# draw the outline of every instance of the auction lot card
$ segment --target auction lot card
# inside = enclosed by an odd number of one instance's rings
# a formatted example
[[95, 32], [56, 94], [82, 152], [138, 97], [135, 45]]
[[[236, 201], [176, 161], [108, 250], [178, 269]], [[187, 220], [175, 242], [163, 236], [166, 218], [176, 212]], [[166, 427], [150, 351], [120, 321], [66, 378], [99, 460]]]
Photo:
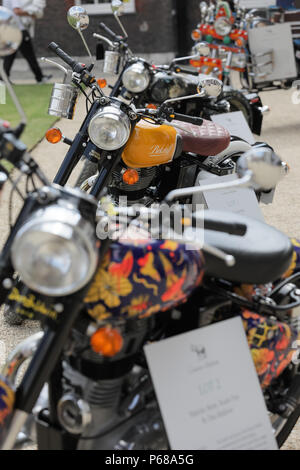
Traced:
[[211, 116], [212, 121], [222, 126], [227, 129], [232, 136], [235, 136], [243, 139], [251, 145], [255, 144], [255, 140], [248, 124], [245, 118], [243, 113], [240, 111], [234, 111], [236, 112], [224, 113], [220, 114]]
[[172, 450], [276, 450], [277, 446], [254, 365], [251, 357], [241, 319], [237, 317], [167, 339], [145, 346], [145, 352], [170, 444]]
[[[211, 191], [204, 191], [203, 195], [208, 208], [216, 210], [222, 210], [253, 218], [264, 222], [264, 218], [256, 196], [254, 190], [250, 188], [236, 187], [234, 188], [218, 189]], [[209, 175], [207, 179], [200, 182], [206, 185], [211, 184], [229, 182], [237, 179], [237, 174], [220, 176], [212, 175], [214, 176]]]
[[[254, 82], [258, 83], [266, 81], [280, 80], [297, 77], [297, 73], [294, 49], [290, 24], [288, 23], [284, 23], [264, 27], [249, 29], [249, 46], [252, 54], [267, 54], [264, 56], [257, 57], [257, 63], [260, 66], [256, 68], [261, 71], [256, 73]], [[267, 65], [270, 61], [270, 51], [272, 55], [272, 64]]]
[[251, 9], [254, 8], [263, 8], [275, 5], [276, 4], [276, 0], [240, 0], [240, 6], [243, 7]]

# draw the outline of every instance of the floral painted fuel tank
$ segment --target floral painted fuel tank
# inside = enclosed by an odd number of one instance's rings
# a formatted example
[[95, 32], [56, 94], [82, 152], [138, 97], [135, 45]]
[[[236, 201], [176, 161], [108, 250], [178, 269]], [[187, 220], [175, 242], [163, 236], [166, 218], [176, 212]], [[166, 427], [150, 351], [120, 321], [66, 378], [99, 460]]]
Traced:
[[200, 251], [186, 249], [185, 245], [179, 244], [173, 241], [145, 240], [117, 243], [112, 244], [96, 275], [85, 300], [88, 313], [95, 319], [99, 321], [126, 319], [134, 317], [139, 318], [147, 317], [160, 311], [165, 311], [178, 304], [184, 302], [191, 293], [201, 282], [204, 270], [204, 262]]
[[[295, 356], [297, 357], [297, 350], [299, 346], [300, 335], [297, 326], [295, 322], [285, 323], [274, 318], [268, 317], [246, 310], [241, 313], [241, 316], [247, 337], [249, 347], [262, 388], [268, 387], [272, 381], [278, 377], [291, 362]], [[300, 271], [300, 240], [291, 239], [294, 249], [292, 261], [290, 267], [282, 277], [286, 278]], [[254, 286], [244, 286], [249, 293]]]

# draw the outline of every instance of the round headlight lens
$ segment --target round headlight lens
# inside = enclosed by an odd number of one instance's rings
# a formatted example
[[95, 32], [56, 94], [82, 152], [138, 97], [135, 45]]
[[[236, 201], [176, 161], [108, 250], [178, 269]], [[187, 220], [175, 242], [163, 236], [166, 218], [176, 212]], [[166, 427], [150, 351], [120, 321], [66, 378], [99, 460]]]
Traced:
[[12, 263], [24, 283], [30, 288], [42, 294], [52, 296], [59, 296], [68, 295], [78, 290], [88, 283], [96, 269], [97, 263], [97, 253], [94, 232], [92, 225], [82, 218], [77, 210], [54, 205], [38, 211], [21, 227], [14, 240], [12, 247]]
[[142, 92], [149, 86], [150, 80], [150, 74], [149, 72], [142, 62], [137, 62], [127, 68], [124, 72], [122, 76], [122, 81], [125, 88], [129, 91], [134, 93], [138, 93]]
[[230, 21], [227, 17], [220, 17], [215, 21], [214, 26], [216, 33], [221, 36], [226, 36], [230, 34], [232, 27], [232, 25]]
[[131, 126], [130, 120], [126, 114], [118, 108], [111, 106], [107, 106], [101, 110], [91, 119], [88, 130], [89, 136], [92, 142], [98, 147], [104, 150], [115, 150], [121, 148], [127, 141], [129, 139]]

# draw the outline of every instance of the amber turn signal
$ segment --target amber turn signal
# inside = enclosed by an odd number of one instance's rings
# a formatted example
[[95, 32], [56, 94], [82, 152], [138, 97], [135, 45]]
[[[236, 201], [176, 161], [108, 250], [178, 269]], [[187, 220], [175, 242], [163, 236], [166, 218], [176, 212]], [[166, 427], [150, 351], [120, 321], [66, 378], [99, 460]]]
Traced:
[[201, 32], [197, 30], [193, 30], [192, 33], [192, 38], [196, 40], [201, 39]]
[[100, 88], [105, 88], [107, 86], [107, 82], [106, 79], [98, 79], [97, 82]]
[[244, 46], [244, 42], [243, 38], [238, 38], [236, 41], [236, 45], [239, 47], [243, 47]]
[[147, 104], [146, 108], [151, 109], [157, 109], [157, 106], [154, 104], [150, 103], [148, 104]]
[[103, 327], [99, 329], [91, 336], [90, 341], [91, 347], [93, 351], [104, 356], [111, 357], [115, 355], [122, 349], [123, 343], [123, 339], [119, 331], [110, 327]]
[[51, 128], [46, 132], [45, 136], [48, 142], [55, 144], [61, 141], [63, 137], [62, 133], [59, 128]]
[[127, 169], [123, 174], [122, 178], [124, 183], [129, 184], [127, 185], [132, 185], [138, 182], [139, 180], [139, 175], [136, 169]]

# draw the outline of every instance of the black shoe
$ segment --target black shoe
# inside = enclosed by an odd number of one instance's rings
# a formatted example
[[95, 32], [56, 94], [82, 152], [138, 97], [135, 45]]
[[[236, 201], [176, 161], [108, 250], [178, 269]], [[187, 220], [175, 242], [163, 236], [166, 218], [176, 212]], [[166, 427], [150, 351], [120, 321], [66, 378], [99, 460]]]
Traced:
[[40, 84], [47, 83], [53, 76], [52, 74], [48, 75], [44, 75], [41, 80], [36, 83]]

